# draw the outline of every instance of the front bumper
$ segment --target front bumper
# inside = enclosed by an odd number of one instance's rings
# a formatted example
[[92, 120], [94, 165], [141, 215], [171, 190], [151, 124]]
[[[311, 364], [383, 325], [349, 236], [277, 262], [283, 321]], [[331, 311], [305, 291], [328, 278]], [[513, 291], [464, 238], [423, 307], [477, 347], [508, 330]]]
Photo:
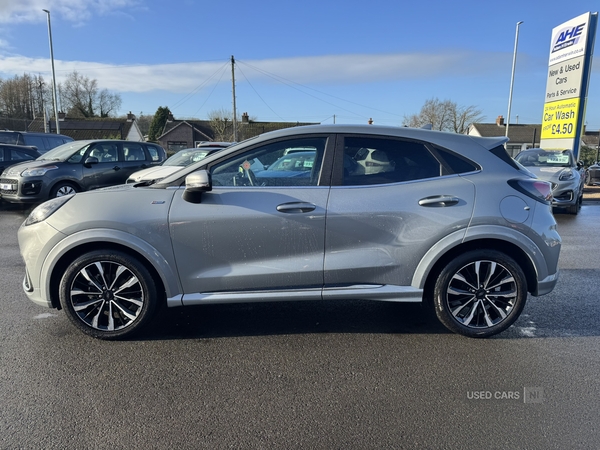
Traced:
[[42, 180], [34, 178], [28, 179], [1, 177], [0, 180], [0, 194], [3, 199], [9, 202], [16, 203], [38, 203], [46, 199], [48, 195], [46, 191], [45, 186]]

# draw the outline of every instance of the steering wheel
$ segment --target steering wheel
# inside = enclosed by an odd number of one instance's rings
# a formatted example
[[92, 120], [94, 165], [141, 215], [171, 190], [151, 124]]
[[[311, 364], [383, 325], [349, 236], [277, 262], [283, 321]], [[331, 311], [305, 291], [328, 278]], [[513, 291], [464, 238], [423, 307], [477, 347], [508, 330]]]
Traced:
[[255, 175], [252, 170], [248, 168], [249, 169], [244, 169], [244, 171], [245, 175], [249, 182], [251, 186], [258, 186], [258, 182]]

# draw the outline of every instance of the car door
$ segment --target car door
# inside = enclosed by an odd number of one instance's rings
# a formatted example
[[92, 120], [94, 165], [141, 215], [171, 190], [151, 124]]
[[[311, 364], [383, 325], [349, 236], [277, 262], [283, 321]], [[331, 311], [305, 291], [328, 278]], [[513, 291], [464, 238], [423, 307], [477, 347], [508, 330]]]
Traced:
[[[116, 141], [104, 141], [91, 144], [81, 161], [82, 166], [82, 178], [81, 182], [86, 191], [125, 183], [128, 174], [122, 170], [123, 166], [121, 146], [120, 142]], [[85, 162], [88, 157], [96, 157], [99, 163], [87, 164]]]
[[415, 268], [425, 253], [446, 234], [466, 229], [473, 212], [475, 194], [474, 185], [440, 163], [425, 144], [402, 139], [355, 136], [338, 137], [339, 144], [336, 150], [336, 172], [327, 207], [326, 245], [324, 269], [325, 298], [329, 289], [336, 286], [389, 286], [393, 292], [398, 286], [410, 286]]
[[[182, 198], [182, 191], [176, 194], [169, 214], [169, 224], [175, 257], [184, 293], [183, 304], [208, 303], [213, 298], [233, 301], [259, 299], [321, 299], [325, 239], [325, 212], [329, 191], [330, 164], [323, 164], [324, 159], [332, 158], [333, 146], [327, 135], [304, 138], [271, 142], [256, 145], [211, 163], [208, 169], [212, 179], [212, 191], [202, 194], [201, 203], [189, 203]], [[286, 178], [270, 184], [258, 180], [254, 172], [263, 170], [283, 155], [286, 148], [300, 145], [312, 147], [317, 154], [303, 185], [286, 184]]]
[[149, 167], [152, 163], [151, 157], [149, 153], [145, 151], [144, 146], [142, 143], [130, 141], [122, 142], [122, 160], [120, 163], [122, 175], [124, 176], [125, 182], [130, 175], [138, 171]]

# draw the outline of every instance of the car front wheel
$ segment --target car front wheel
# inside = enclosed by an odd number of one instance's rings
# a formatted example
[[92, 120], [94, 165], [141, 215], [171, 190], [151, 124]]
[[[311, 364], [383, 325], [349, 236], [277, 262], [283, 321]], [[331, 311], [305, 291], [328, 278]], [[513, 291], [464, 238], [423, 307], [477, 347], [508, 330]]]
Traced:
[[157, 304], [157, 293], [156, 286], [148, 270], [134, 257], [118, 251], [110, 252], [100, 250], [87, 253], [77, 258], [68, 268], [62, 278], [60, 285], [60, 303], [72, 322], [85, 333], [98, 339], [118, 339], [128, 337], [137, 332], [150, 321]]
[[52, 189], [50, 194], [50, 198], [54, 198], [77, 193], [78, 191], [77, 187], [70, 183], [64, 182], [58, 182]]
[[493, 250], [474, 250], [463, 254], [448, 263], [441, 271], [435, 284], [433, 301], [436, 314], [441, 323], [451, 331], [470, 337], [488, 337], [503, 331], [513, 324], [522, 312], [527, 296], [527, 288], [524, 273], [518, 264], [511, 258], [503, 253]]

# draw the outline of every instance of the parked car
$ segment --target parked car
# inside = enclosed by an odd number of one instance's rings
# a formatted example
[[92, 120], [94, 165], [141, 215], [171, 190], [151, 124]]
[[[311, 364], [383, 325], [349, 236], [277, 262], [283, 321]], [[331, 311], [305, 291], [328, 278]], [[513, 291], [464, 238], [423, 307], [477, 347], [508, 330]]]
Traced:
[[585, 173], [585, 183], [587, 186], [591, 186], [595, 185], [600, 184], [600, 162], [596, 162], [588, 167]]
[[585, 173], [582, 162], [577, 162], [571, 150], [547, 150], [536, 148], [521, 152], [514, 158], [540, 179], [545, 180], [552, 183], [552, 192], [553, 196], [552, 205], [555, 208], [566, 208], [569, 213], [575, 215], [579, 212], [583, 198], [583, 194]]
[[215, 152], [225, 147], [218, 146], [201, 146], [201, 147], [185, 149], [180, 150], [165, 160], [161, 165], [148, 168], [135, 172], [129, 176], [126, 182], [131, 183], [146, 182], [152, 180], [156, 182], [169, 175]]
[[15, 203], [36, 203], [52, 198], [84, 191], [120, 184], [124, 184], [129, 175], [138, 170], [160, 164], [165, 160], [165, 150], [158, 145], [140, 142], [113, 140], [88, 140], [86, 141], [74, 141], [55, 148], [35, 160], [14, 165], [4, 170], [0, 177], [0, 193], [4, 200]]
[[[24, 292], [35, 304], [64, 310], [72, 323], [86, 334], [103, 339], [128, 338], [146, 325], [161, 304], [172, 307], [235, 302], [353, 299], [426, 303], [449, 330], [471, 337], [487, 337], [507, 329], [520, 315], [529, 293], [537, 297], [552, 291], [559, 277], [558, 264], [561, 241], [551, 209], [551, 183], [539, 180], [510, 157], [504, 148], [505, 138], [483, 138], [404, 127], [322, 125], [290, 128], [268, 133], [216, 152], [156, 183], [129, 184], [56, 198], [35, 208], [17, 232], [25, 265]], [[268, 168], [291, 148], [314, 148], [309, 176], [258, 180], [252, 168], [259, 161]], [[395, 169], [366, 174], [352, 158], [363, 148], [384, 153]]]
[[17, 145], [5, 144], [0, 143], [0, 173], [10, 166], [25, 161], [31, 161], [41, 156], [39, 152], [35, 149], [30, 147]]
[[29, 146], [34, 147], [42, 154], [56, 147], [65, 143], [72, 142], [74, 138], [60, 134], [28, 132], [1, 130], [0, 133], [0, 143]]

